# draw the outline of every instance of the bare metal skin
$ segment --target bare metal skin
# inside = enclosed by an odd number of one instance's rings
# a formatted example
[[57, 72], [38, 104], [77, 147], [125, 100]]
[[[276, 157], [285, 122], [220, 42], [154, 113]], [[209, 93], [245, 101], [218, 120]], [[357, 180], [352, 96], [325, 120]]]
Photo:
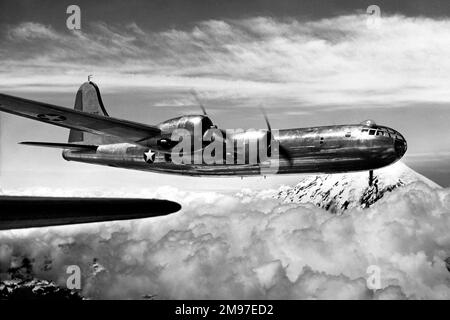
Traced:
[[[270, 151], [265, 150], [266, 157], [260, 157], [255, 161], [251, 161], [247, 150], [234, 149], [223, 156], [223, 163], [192, 162], [182, 163], [173, 159], [178, 140], [173, 140], [173, 133], [178, 129], [183, 129], [192, 134], [192, 152], [204, 152], [210, 143], [204, 139], [209, 130], [218, 130], [206, 113], [202, 105], [204, 115], [191, 115], [170, 119], [154, 126], [110, 117], [103, 104], [99, 89], [92, 81], [83, 84], [77, 92], [74, 109], [70, 109], [8, 95], [0, 94], [0, 111], [71, 129], [68, 143], [23, 142], [28, 145], [63, 148], [63, 159], [68, 160], [144, 171], [193, 176], [245, 176], [273, 174], [316, 173], [331, 173], [372, 170], [392, 164], [402, 158], [407, 149], [407, 142], [400, 133], [390, 128], [376, 125], [372, 120], [356, 125], [344, 125], [272, 130], [267, 119], [268, 129], [241, 134], [235, 133], [222, 141], [224, 145], [231, 142], [237, 145], [248, 146], [250, 140], [256, 136], [261, 137]], [[230, 155], [236, 160], [225, 161]], [[240, 156], [245, 158], [245, 162], [239, 162]], [[194, 129], [201, 126], [199, 134]], [[193, 141], [200, 138], [200, 145]]]
[[[273, 173], [283, 174], [306, 173], [332, 173], [371, 170], [376, 169], [392, 164], [401, 158], [407, 150], [407, 143], [401, 134], [394, 130], [386, 127], [361, 125], [341, 125], [318, 127], [279, 130], [278, 142], [288, 150], [292, 158], [292, 163], [280, 156], [279, 161], [279, 170]], [[146, 163], [142, 154], [148, 149], [130, 144], [112, 144], [102, 146], [94, 151], [63, 150], [63, 157], [68, 160], [146, 171], [194, 176], [248, 176], [261, 174], [260, 164], [175, 164], [167, 160], [163, 154], [158, 155], [154, 163]]]

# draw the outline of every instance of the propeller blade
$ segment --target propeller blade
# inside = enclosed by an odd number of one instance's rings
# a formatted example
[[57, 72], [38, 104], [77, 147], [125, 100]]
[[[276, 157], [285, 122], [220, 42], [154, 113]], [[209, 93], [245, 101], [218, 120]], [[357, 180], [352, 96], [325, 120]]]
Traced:
[[[197, 92], [193, 89], [189, 91], [193, 96], [203, 112], [203, 115], [207, 116], [207, 114], [206, 109], [201, 100]], [[234, 140], [227, 136], [226, 131], [222, 129], [218, 129], [217, 127], [214, 128], [220, 130], [222, 137], [221, 136], [221, 141], [224, 143], [228, 143], [233, 144], [234, 142]]]
[[234, 145], [234, 140], [233, 138], [228, 136], [226, 132], [226, 130], [220, 129], [219, 129], [222, 134], [222, 139], [223, 143], [227, 143], [231, 145]]
[[193, 89], [189, 92], [191, 93], [198, 104], [202, 111], [205, 116], [207, 115], [206, 109], [201, 101], [201, 100], [198, 95], [196, 91]]
[[288, 160], [290, 166], [294, 165], [293, 164], [293, 159], [290, 153], [286, 148], [281, 145], [279, 145], [279, 155]]
[[263, 115], [266, 122], [267, 128], [268, 126], [268, 131], [271, 132], [271, 126], [267, 115], [264, 108], [262, 107], [260, 107], [260, 109]]
[[[279, 143], [278, 152], [279, 150], [279, 155], [288, 161], [290, 166], [294, 165], [293, 164], [293, 159], [289, 151], [284, 147], [280, 144]], [[270, 139], [270, 141], [273, 137], [272, 134], [272, 130], [269, 119], [263, 107], [260, 107], [262, 113], [266, 122], [266, 123], [268, 130], [268, 139]], [[271, 147], [269, 144], [269, 148]]]

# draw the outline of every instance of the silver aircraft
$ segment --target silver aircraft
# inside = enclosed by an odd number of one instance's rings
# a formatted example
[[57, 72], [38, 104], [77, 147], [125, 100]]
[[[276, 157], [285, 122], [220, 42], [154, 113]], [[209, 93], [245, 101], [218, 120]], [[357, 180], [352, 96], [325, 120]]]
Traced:
[[[71, 129], [67, 143], [35, 142], [21, 142], [28, 145], [59, 148], [63, 149], [62, 155], [65, 160], [147, 171], [195, 176], [246, 176], [266, 174], [264, 167], [276, 160], [276, 169], [271, 173], [284, 174], [307, 173], [333, 173], [357, 171], [370, 171], [369, 183], [371, 183], [374, 170], [391, 164], [402, 158], [407, 149], [406, 139], [397, 131], [385, 126], [381, 126], [370, 120], [355, 124], [272, 130], [266, 116], [267, 129], [226, 134], [225, 130], [217, 129], [199, 101], [204, 114], [196, 115], [187, 115], [167, 120], [156, 125], [149, 125], [110, 117], [103, 104], [99, 89], [95, 83], [88, 81], [83, 84], [77, 92], [74, 109], [71, 109], [3, 94], [0, 94], [0, 111]], [[206, 161], [200, 157], [200, 161], [175, 161], [179, 156], [195, 158], [197, 154], [204, 152], [215, 142], [221, 142], [224, 146], [220, 154], [216, 149], [211, 152], [216, 161]], [[173, 135], [178, 129], [191, 135], [189, 140]], [[252, 157], [249, 151], [257, 138], [257, 157]], [[190, 148], [179, 149], [180, 141], [188, 141]]]

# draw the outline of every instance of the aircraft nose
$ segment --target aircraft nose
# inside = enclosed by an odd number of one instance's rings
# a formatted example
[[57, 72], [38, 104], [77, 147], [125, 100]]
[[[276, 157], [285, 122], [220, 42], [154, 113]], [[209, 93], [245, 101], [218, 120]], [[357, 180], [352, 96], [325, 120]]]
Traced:
[[406, 140], [402, 140], [396, 139], [395, 142], [394, 146], [395, 150], [396, 153], [398, 158], [401, 158], [405, 154], [407, 149], [407, 145]]

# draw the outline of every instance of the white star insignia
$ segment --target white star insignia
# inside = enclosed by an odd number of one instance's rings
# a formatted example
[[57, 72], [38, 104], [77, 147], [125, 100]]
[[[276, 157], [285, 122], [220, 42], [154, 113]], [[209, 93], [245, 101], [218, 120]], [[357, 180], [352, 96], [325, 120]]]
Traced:
[[153, 163], [155, 160], [155, 156], [156, 154], [150, 150], [144, 153], [144, 158], [147, 163]]

